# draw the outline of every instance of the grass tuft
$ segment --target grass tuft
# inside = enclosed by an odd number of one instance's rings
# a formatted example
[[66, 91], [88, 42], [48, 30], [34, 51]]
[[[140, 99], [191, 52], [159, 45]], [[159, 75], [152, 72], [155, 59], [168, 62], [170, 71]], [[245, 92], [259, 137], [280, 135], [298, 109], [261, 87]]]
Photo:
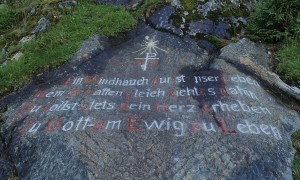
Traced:
[[300, 84], [300, 41], [292, 40], [290, 40], [285, 46], [283, 49], [278, 52], [277, 51], [277, 56], [280, 60], [281, 61], [277, 68], [277, 70], [284, 78], [286, 80], [292, 83], [293, 84]]
[[6, 31], [12, 27], [16, 22], [15, 17], [15, 13], [17, 13], [13, 10], [14, 9], [10, 7], [5, 5], [6, 6], [0, 7], [0, 34], [4, 33]]

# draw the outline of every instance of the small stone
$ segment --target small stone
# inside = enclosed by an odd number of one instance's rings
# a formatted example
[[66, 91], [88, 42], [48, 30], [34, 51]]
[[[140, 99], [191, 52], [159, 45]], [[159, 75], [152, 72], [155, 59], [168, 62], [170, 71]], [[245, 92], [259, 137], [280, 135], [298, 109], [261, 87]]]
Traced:
[[30, 16], [34, 16], [36, 13], [36, 8], [34, 7], [32, 7], [29, 14]]
[[89, 54], [88, 53], [84, 53], [83, 56], [84, 59], [88, 59], [89, 58]]
[[202, 13], [202, 14], [205, 18], [208, 14], [208, 12], [217, 10], [217, 9], [221, 7], [221, 6], [222, 5], [217, 2], [211, 1], [213, 2], [209, 1], [202, 5], [199, 5], [197, 11], [198, 9], [198, 12]]
[[62, 9], [71, 9], [78, 3], [74, 0], [65, 0], [67, 1], [59, 2], [58, 7]]
[[33, 40], [35, 40], [36, 36], [35, 34], [27, 36], [26, 36], [22, 38], [19, 42], [19, 43], [24, 44], [29, 42]]
[[181, 7], [180, 1], [178, 0], [172, 0], [171, 3], [172, 6], [175, 7]]
[[23, 54], [22, 52], [18, 52], [10, 59], [13, 60], [19, 60]]
[[182, 22], [185, 23], [186, 21], [184, 17], [182, 17]]
[[136, 3], [132, 5], [132, 10], [135, 10], [136, 8], [139, 4], [140, 3]]
[[188, 16], [190, 14], [186, 11], [185, 10], [183, 14], [186, 16]]
[[50, 27], [50, 22], [47, 18], [43, 17], [38, 21], [38, 25], [30, 32], [33, 34], [44, 31], [49, 27]]

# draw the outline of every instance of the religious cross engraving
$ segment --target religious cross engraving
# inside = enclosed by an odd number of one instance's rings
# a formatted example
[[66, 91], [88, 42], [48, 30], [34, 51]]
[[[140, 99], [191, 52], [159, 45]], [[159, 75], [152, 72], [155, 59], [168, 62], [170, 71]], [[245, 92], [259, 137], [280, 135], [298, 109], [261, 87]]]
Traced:
[[[140, 55], [144, 54], [146, 53], [145, 57], [141, 58], [133, 58], [135, 59], [134, 64], [140, 65], [143, 71], [146, 71], [148, 66], [156, 66], [160, 63], [158, 62], [159, 58], [157, 57], [158, 53], [158, 50], [162, 51], [166, 53], [167, 53], [167, 51], [163, 49], [158, 47], [158, 41], [153, 38], [149, 38], [149, 36], [146, 36], [144, 41], [142, 45], [142, 48], [137, 51], [133, 52], [136, 53], [140, 53]], [[143, 60], [145, 61], [140, 61]]]

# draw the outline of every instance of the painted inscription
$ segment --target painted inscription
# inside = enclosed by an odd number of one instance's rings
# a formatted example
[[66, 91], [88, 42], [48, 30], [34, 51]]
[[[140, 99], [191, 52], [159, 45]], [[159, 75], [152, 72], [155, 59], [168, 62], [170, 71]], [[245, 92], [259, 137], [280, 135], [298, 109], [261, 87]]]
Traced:
[[[189, 114], [219, 112], [243, 113], [269, 115], [268, 116], [272, 115], [272, 111], [268, 107], [248, 104], [241, 99], [246, 97], [257, 101], [258, 97], [256, 93], [244, 88], [239, 87], [243, 82], [252, 86], [260, 87], [256, 81], [247, 77], [243, 77], [238, 75], [232, 76], [227, 80], [219, 76], [199, 76], [187, 77], [183, 75], [147, 78], [143, 77], [135, 79], [122, 79], [118, 77], [111, 78], [97, 77], [72, 77], [66, 80], [61, 90], [39, 90], [33, 96], [34, 102], [25, 102], [17, 112], [22, 115], [37, 115], [46, 114], [49, 116], [54, 116], [60, 112], [69, 112], [73, 111], [84, 112], [113, 112], [116, 110], [120, 112], [138, 112], [141, 114], [144, 112], [181, 113]], [[226, 126], [225, 120], [217, 120], [217, 123], [207, 119], [202, 120], [185, 122], [185, 120], [163, 119], [152, 119], [144, 118], [140, 115], [121, 119], [112, 119], [100, 120], [101, 117], [83, 116], [78, 119], [68, 119], [63, 116], [55, 117], [48, 121], [43, 123], [36, 119], [27, 117], [19, 131], [22, 133], [35, 133], [41, 130], [45, 130], [50, 133], [61, 132], [72, 132], [88, 130], [89, 129], [98, 131], [103, 130], [115, 130], [126, 129], [129, 131], [136, 131], [145, 130], [150, 132], [154, 130], [165, 131], [173, 131], [176, 137], [184, 136], [187, 132], [194, 133], [204, 132], [209, 133], [238, 134], [244, 134], [263, 135], [277, 139], [282, 139], [279, 129], [271, 124], [258, 124], [242, 119], [230, 131]], [[200, 97], [215, 96], [217, 95], [224, 96], [227, 94], [243, 98], [224, 102], [221, 99], [209, 104], [205, 104], [200, 107], [194, 104], [181, 104], [173, 103], [172, 98]], [[187, 82], [187, 79], [193, 79], [195, 87], [177, 89], [172, 87], [165, 89], [159, 85], [166, 84], [176, 85]], [[220, 83], [220, 81], [232, 82], [235, 84], [231, 87], [227, 87], [221, 90], [215, 87], [199, 86], [209, 83]], [[76, 101], [77, 96], [93, 96], [94, 100], [87, 102]], [[123, 101], [103, 100], [97, 99], [97, 97], [109, 97], [113, 99], [123, 99]], [[150, 101], [148, 100], [159, 98], [170, 99], [162, 102], [158, 100]], [[131, 91], [123, 91], [127, 88], [130, 87]], [[48, 103], [39, 104], [39, 100]], [[144, 87], [139, 90], [138, 87]], [[121, 87], [124, 89], [117, 89]], [[136, 99], [140, 100], [135, 102]]]
[[[167, 131], [173, 131], [175, 136], [182, 136], [186, 134], [186, 131], [190, 131], [193, 133], [205, 132], [210, 133], [217, 133], [218, 131], [224, 134], [235, 134], [239, 133], [248, 134], [260, 134], [264, 135], [278, 139], [282, 139], [280, 132], [277, 128], [269, 124], [258, 124], [252, 123], [246, 120], [236, 125], [236, 130], [228, 130], [223, 120], [219, 120], [221, 126], [219, 127], [213, 124], [212, 122], [208, 123], [199, 121], [195, 121], [188, 123], [178, 120], [172, 120], [169, 118], [165, 120], [144, 120], [140, 117], [131, 117], [127, 120], [121, 120], [117, 119], [113, 120], [94, 120], [90, 117], [83, 117], [83, 116], [76, 120], [69, 120], [62, 117], [58, 117], [53, 119], [46, 124], [44, 129], [50, 133], [59, 132], [71, 132], [84, 131], [90, 129], [94, 131], [113, 130], [121, 130], [123, 126], [129, 131], [133, 131], [146, 130], [150, 131], [154, 130]], [[23, 131], [28, 128], [28, 133], [35, 133], [41, 128], [42, 124], [34, 120], [28, 120], [21, 130], [19, 132]]]
[[[167, 131], [179, 137], [192, 133], [208, 133], [213, 134], [217, 133], [235, 135], [258, 135], [273, 138], [277, 140], [282, 139], [280, 131], [275, 125], [270, 124], [253, 122], [247, 119], [232, 120], [228, 118], [237, 114], [244, 114], [250, 116], [272, 117], [273, 109], [259, 102], [261, 88], [258, 82], [249, 77], [243, 76], [237, 74], [226, 77], [220, 72], [204, 72], [189, 74], [180, 73], [160, 76], [156, 75], [142, 75], [136, 78], [93, 76], [76, 76], [67, 78], [64, 83], [54, 88], [38, 90], [29, 101], [23, 103], [16, 112], [21, 119], [20, 134], [34, 134], [40, 131], [45, 131], [49, 133], [57, 133], [87, 131], [117, 131], [121, 130], [136, 131]], [[146, 36], [141, 48], [133, 53], [137, 56], [133, 61], [133, 66], [137, 65], [145, 72], [151, 67], [159, 66], [161, 60], [158, 52], [169, 53], [158, 46], [158, 41], [153, 38]], [[228, 114], [227, 119], [223, 119], [224, 114]], [[154, 118], [156, 114], [163, 117]], [[169, 118], [173, 116], [179, 118]], [[200, 117], [206, 115], [204, 119]]]

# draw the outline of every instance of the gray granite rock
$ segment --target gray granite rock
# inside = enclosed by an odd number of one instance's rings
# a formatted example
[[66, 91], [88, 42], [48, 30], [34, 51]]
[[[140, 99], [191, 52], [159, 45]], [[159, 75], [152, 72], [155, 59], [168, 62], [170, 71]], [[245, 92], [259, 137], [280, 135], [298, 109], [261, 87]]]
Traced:
[[19, 42], [20, 44], [24, 44], [34, 40], [36, 39], [36, 35], [34, 33], [33, 35], [29, 35], [22, 38]]
[[211, 0], [202, 5], [199, 5], [197, 8], [198, 12], [202, 13], [202, 14], [205, 18], [208, 14], [208, 12], [217, 10], [217, 9], [221, 8], [221, 1], [217, 1]]
[[208, 51], [209, 55], [215, 55], [219, 52], [218, 51], [217, 47], [213, 44], [205, 40], [201, 39], [198, 41], [198, 45], [201, 47], [202, 47]]
[[50, 22], [46, 17], [42, 17], [38, 22], [38, 25], [30, 32], [33, 34], [38, 33], [44, 31], [49, 27], [50, 27]]
[[34, 16], [36, 13], [36, 7], [33, 7], [30, 9], [29, 16]]
[[238, 62], [239, 61], [241, 56], [251, 58], [257, 66], [261, 66], [269, 70], [271, 69], [270, 64], [270, 59], [266, 49], [262, 44], [257, 43], [253, 42], [246, 38], [243, 38], [236, 43], [232, 43], [229, 45], [221, 49], [221, 51], [220, 58], [227, 59]]
[[20, 51], [16, 53], [16, 55], [15, 53], [11, 59], [12, 60], [16, 61], [20, 59], [23, 55], [24, 54]]
[[239, 18], [234, 17], [230, 17], [230, 22], [234, 25], [232, 26], [237, 27], [241, 25], [239, 24], [246, 25], [248, 24], [246, 23], [248, 23], [246, 18], [242, 17], [237, 17]]
[[197, 21], [193, 21], [190, 23], [189, 30], [189, 35], [194, 36], [195, 36], [198, 34], [213, 35], [219, 38], [226, 39], [230, 39], [231, 36], [230, 35], [227, 31], [230, 27], [230, 25], [226, 23], [222, 22], [215, 23], [212, 21], [208, 19], [204, 19], [204, 20]]
[[290, 97], [294, 99], [299, 103], [300, 101], [300, 89], [296, 87], [292, 87], [283, 82], [279, 77], [279, 76], [272, 72], [270, 66], [270, 59], [267, 52], [266, 48], [261, 44], [255, 43], [245, 38], [237, 42], [238, 43], [233, 43], [225, 47], [221, 50], [220, 58], [227, 60], [227, 61], [236, 65], [250, 73], [255, 76], [261, 79], [261, 81], [273, 91], [284, 98], [285, 97]]
[[191, 22], [189, 27], [190, 31], [189, 35], [194, 35], [194, 36], [199, 33], [206, 34], [212, 34], [212, 33], [214, 30], [214, 22], [208, 19], [203, 19], [205, 20], [197, 21], [193, 21]]
[[[237, 129], [244, 131], [246, 134], [250, 132], [254, 136], [247, 138], [247, 142], [239, 141], [238, 149], [242, 148], [251, 149], [251, 156], [246, 157], [247, 164], [235, 168], [233, 172], [233, 177], [239, 177], [234, 179], [293, 179], [291, 169], [294, 151], [290, 142], [290, 137], [293, 132], [300, 127], [299, 114], [291, 110], [280, 103], [276, 97], [270, 96], [269, 92], [265, 90], [266, 86], [262, 83], [258, 83], [260, 80], [245, 74], [230, 63], [222, 59], [216, 59], [214, 63], [211, 65], [211, 69], [215, 69], [224, 72], [224, 78], [228, 80], [225, 86], [227, 97], [223, 97], [219, 102], [218, 110], [215, 115], [217, 117], [227, 117], [231, 120], [225, 122], [229, 126], [237, 120], [243, 119], [243, 125], [237, 126]], [[242, 102], [249, 105], [249, 109], [247, 106], [243, 106], [248, 110], [255, 108], [265, 107], [271, 112], [264, 115], [256, 111], [250, 115], [234, 116], [236, 109], [232, 109], [233, 105], [224, 105], [228, 102], [232, 101], [232, 96], [236, 96], [237, 99], [244, 99], [235, 101], [239, 104]], [[281, 130], [285, 129], [287, 141], [271, 141], [261, 138], [254, 138], [255, 134], [268, 134], [267, 136], [276, 138], [275, 134], [271, 135], [267, 131], [263, 131], [267, 124], [271, 125], [271, 129], [276, 126], [280, 126]], [[255, 126], [249, 127], [252, 125], [257, 124], [257, 129]], [[276, 172], [275, 172], [271, 169], [276, 169]], [[246, 128], [247, 125], [249, 129]]]
[[180, 0], [172, 0], [171, 2], [171, 6], [175, 7], [176, 8], [182, 9], [182, 6]]
[[[6, 143], [5, 151], [11, 152], [7, 157], [14, 166], [20, 179], [292, 179], [291, 168], [294, 150], [291, 144], [291, 134], [300, 127], [300, 115], [285, 106], [264, 87], [260, 80], [243, 72], [227, 60], [217, 59], [211, 65], [206, 51], [198, 47], [196, 43], [188, 39], [157, 31], [139, 22], [137, 29], [133, 31], [118, 45], [110, 46], [109, 39], [96, 36], [85, 42], [84, 47], [71, 62], [45, 76], [43, 82], [34, 82], [19, 92], [1, 99], [0, 105], [7, 105], [6, 120], [1, 129], [2, 141]], [[89, 45], [93, 46], [92, 56], [84, 56]]]
[[220, 10], [223, 8], [226, 8], [226, 6], [229, 6], [233, 4], [238, 7], [245, 6], [248, 12], [254, 11], [255, 7], [255, 2], [256, 4], [257, 0], [249, 0], [245, 1], [235, 0], [226, 1], [216, 0], [209, 0], [202, 4], [198, 5], [197, 10], [199, 12], [205, 17], [207, 16], [209, 12]]
[[13, 177], [14, 169], [14, 168], [13, 164], [6, 160], [3, 160], [1, 157], [0, 159], [0, 179], [8, 179]]
[[171, 22], [170, 24], [169, 18], [173, 15], [174, 15], [175, 10], [174, 7], [170, 6], [166, 6], [157, 11], [152, 15], [151, 15], [149, 19], [148, 19], [150, 23], [154, 25], [157, 29], [160, 29], [166, 31], [171, 32], [180, 36], [184, 35], [183, 34], [183, 31], [179, 28], [175, 27]]
[[65, 0], [67, 1], [63, 1], [58, 3], [58, 7], [62, 9], [70, 9], [74, 8], [77, 3], [75, 0]]

